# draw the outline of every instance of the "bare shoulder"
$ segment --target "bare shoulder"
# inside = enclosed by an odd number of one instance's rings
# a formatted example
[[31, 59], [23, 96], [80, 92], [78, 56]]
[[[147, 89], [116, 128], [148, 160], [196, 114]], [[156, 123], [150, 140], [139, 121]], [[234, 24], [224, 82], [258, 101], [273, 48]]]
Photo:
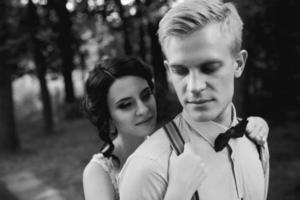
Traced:
[[99, 178], [100, 177], [101, 179], [105, 179], [106, 177], [109, 178], [109, 176], [108, 172], [104, 169], [105, 168], [97, 163], [93, 162], [89, 162], [86, 166], [83, 172], [83, 179], [88, 179], [92, 178], [96, 176]]
[[97, 163], [93, 162], [89, 162], [85, 168], [83, 172], [83, 182], [85, 199], [88, 200], [95, 200], [99, 198], [99, 196], [103, 197], [108, 200], [113, 200], [114, 198], [114, 190], [112, 182], [108, 173], [103, 167]]

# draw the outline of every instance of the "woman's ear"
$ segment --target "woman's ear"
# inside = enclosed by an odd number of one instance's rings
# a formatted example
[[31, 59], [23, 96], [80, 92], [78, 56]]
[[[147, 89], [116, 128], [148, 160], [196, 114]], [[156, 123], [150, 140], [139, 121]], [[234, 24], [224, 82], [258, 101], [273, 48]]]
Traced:
[[248, 52], [245, 50], [241, 50], [236, 57], [234, 64], [234, 70], [235, 70], [234, 74], [236, 78], [239, 78], [242, 74], [244, 70], [248, 56]]

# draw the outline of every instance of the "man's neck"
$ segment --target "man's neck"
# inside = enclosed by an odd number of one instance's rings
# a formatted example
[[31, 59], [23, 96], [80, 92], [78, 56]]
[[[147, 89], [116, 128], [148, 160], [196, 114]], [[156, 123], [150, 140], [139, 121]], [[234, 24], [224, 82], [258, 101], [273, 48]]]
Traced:
[[211, 120], [217, 123], [226, 127], [231, 127], [233, 122], [236, 117], [236, 112], [233, 104], [231, 104], [233, 103], [229, 104], [219, 116], [214, 120]]
[[231, 103], [229, 103], [219, 115], [215, 118], [210, 120], [204, 121], [199, 121], [194, 119], [189, 113], [184, 110], [183, 109], [183, 114], [187, 119], [188, 117], [189, 121], [193, 121], [196, 123], [214, 122], [215, 123], [228, 128], [235, 124], [236, 118], [236, 111], [234, 105]]

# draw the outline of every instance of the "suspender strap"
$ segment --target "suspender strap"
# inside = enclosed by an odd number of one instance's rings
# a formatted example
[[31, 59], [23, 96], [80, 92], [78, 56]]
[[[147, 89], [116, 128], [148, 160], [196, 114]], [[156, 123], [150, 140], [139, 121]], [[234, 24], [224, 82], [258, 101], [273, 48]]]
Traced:
[[173, 149], [177, 155], [181, 154], [184, 150], [184, 140], [178, 129], [178, 128], [174, 122], [175, 121], [170, 121], [170, 122], [164, 125], [164, 129], [171, 143], [171, 145]]
[[[176, 125], [173, 120], [163, 126], [164, 129], [170, 141], [172, 149], [174, 150], [177, 155], [180, 155], [184, 150], [184, 143], [185, 143], [183, 138], [177, 126]], [[199, 195], [197, 190], [192, 197], [192, 199], [190, 200], [199, 200]]]

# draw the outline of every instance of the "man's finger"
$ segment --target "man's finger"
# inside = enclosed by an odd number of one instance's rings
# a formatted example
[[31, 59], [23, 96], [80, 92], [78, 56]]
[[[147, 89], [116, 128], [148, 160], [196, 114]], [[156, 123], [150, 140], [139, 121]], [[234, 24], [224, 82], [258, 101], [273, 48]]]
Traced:
[[[256, 123], [253, 123], [253, 118], [252, 117], [248, 117], [250, 118], [246, 118], [248, 119], [248, 123], [246, 127], [246, 131], [249, 133], [251, 133], [253, 131], [254, 127], [254, 124]], [[250, 120], [251, 118], [252, 120]]]
[[178, 156], [174, 150], [172, 150], [170, 158], [170, 160], [173, 160], [177, 158]]
[[184, 145], [184, 152], [189, 152], [193, 153], [193, 150], [191, 146], [190, 142], [186, 142]]

